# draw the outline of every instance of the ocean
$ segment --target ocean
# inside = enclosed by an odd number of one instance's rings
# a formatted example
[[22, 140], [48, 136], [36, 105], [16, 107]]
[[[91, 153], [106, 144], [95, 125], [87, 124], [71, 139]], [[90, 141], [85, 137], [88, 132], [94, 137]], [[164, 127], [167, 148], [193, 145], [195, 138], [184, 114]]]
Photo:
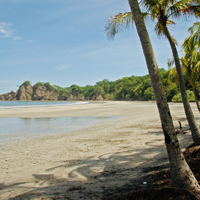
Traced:
[[[23, 139], [29, 138], [33, 136], [46, 135], [61, 133], [66, 133], [84, 128], [89, 126], [94, 125], [102, 121], [113, 117], [48, 117], [46, 118], [0, 118], [0, 144], [7, 142]], [[49, 106], [53, 106], [64, 105], [69, 106], [73, 104], [88, 103], [88, 102], [62, 102], [28, 101], [0, 101], [0, 109], [5, 108], [7, 109], [12, 108], [19, 108], [34, 107]]]
[[74, 102], [58, 101], [0, 101], [0, 109], [5, 108], [12, 108], [29, 107], [33, 107], [50, 106], [66, 105], [77, 104], [84, 104], [89, 102]]

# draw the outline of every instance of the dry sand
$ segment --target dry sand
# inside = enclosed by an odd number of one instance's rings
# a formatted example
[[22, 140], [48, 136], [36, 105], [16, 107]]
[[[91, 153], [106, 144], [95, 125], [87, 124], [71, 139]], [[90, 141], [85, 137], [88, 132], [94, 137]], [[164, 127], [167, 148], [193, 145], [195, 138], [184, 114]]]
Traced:
[[[4, 200], [9, 199], [81, 199], [100, 199], [109, 189], [118, 188], [129, 185], [131, 188], [145, 179], [139, 179], [145, 175], [144, 168], [168, 164], [167, 156], [157, 108], [155, 102], [98, 102], [96, 103], [65, 106], [31, 108], [1, 109], [0, 117], [53, 117], [76, 116], [119, 116], [114, 119], [109, 119], [94, 126], [70, 133], [47, 136], [39, 136], [8, 143], [0, 146], [0, 199]], [[180, 120], [184, 129], [188, 129], [188, 125], [184, 113], [183, 107], [181, 103], [170, 103], [170, 107], [175, 126], [178, 130], [178, 120]], [[181, 145], [183, 149], [192, 142], [190, 133], [179, 137]], [[194, 103], [191, 104], [198, 123], [199, 123], [199, 114]]]

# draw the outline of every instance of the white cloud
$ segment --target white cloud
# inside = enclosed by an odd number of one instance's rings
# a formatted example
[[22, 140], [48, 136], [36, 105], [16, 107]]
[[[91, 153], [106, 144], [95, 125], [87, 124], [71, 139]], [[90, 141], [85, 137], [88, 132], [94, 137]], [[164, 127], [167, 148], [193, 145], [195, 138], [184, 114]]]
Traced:
[[62, 66], [57, 66], [56, 69], [58, 70], [62, 70], [70, 68], [69, 67], [69, 65], [60, 65]]
[[13, 40], [20, 40], [23, 38], [19, 36], [15, 36], [14, 34], [15, 30], [11, 27], [11, 23], [1, 22], [0, 23], [0, 38], [13, 38]]
[[19, 36], [15, 36], [14, 35], [13, 40], [21, 40], [23, 38]]
[[11, 28], [11, 24], [9, 23], [4, 22], [0, 22], [0, 37], [3, 38], [11, 37], [13, 35], [14, 31], [15, 30]]

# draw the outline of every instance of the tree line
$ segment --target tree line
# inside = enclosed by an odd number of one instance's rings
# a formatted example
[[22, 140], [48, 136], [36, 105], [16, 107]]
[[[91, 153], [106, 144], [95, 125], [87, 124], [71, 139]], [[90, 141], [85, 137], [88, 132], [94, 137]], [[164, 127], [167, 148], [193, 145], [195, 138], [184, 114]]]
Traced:
[[[54, 90], [60, 93], [63, 99], [67, 99], [71, 94], [74, 96], [82, 96], [86, 99], [91, 100], [96, 96], [102, 96], [103, 99], [108, 100], [135, 100], [144, 101], [155, 100], [155, 98], [149, 75], [140, 76], [136, 76], [132, 75], [132, 76], [119, 79], [115, 81], [110, 81], [107, 79], [98, 82], [94, 85], [79, 86], [74, 84], [69, 87], [61, 87], [57, 85], [50, 85]], [[169, 83], [168, 78], [169, 71], [161, 68], [159, 70], [164, 88], [167, 98], [168, 102], [181, 102], [182, 100], [179, 87], [177, 83]], [[185, 77], [186, 87], [188, 96], [190, 101], [195, 101], [194, 95], [192, 91], [192, 88], [186, 76]], [[36, 84], [44, 84], [46, 83], [38, 82]], [[27, 83], [28, 81], [23, 82]]]

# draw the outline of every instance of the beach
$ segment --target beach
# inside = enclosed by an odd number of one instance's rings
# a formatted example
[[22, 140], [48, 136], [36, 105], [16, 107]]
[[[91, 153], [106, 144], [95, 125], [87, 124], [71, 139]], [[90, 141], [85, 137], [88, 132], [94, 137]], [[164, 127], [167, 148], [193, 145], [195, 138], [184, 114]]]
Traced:
[[[148, 184], [145, 180], [148, 168], [155, 167], [169, 167], [166, 149], [157, 107], [155, 102], [140, 102], [108, 101], [66, 106], [61, 106], [30, 108], [19, 108], [1, 109], [0, 118], [35, 118], [58, 117], [100, 117], [106, 119], [96, 124], [72, 132], [52, 135], [33, 136], [29, 138], [19, 140], [0, 145], [0, 199], [4, 200], [11, 199], [95, 199], [101, 199], [106, 192], [115, 188], [134, 187], [138, 184], [144, 185], [144, 189]], [[182, 103], [170, 103], [169, 105], [176, 130], [179, 129], [178, 121], [181, 121], [184, 130], [188, 132], [187, 134], [178, 136], [183, 151], [192, 141], [191, 135], [185, 115]], [[200, 119], [199, 114], [195, 103], [190, 103], [198, 124]]]

